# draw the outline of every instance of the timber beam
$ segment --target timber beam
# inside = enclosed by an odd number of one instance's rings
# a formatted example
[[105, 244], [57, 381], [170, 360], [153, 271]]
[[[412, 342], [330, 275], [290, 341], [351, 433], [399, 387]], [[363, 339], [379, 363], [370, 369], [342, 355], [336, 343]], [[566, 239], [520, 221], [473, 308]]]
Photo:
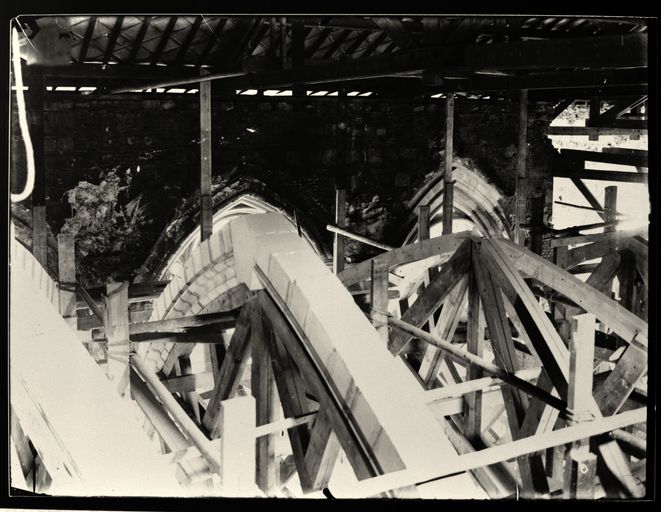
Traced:
[[[336, 82], [342, 80], [392, 76], [404, 74], [419, 74], [426, 70], [442, 69], [446, 73], [466, 72], [495, 69], [503, 71], [513, 71], [529, 69], [568, 68], [606, 69], [631, 68], [643, 68], [647, 66], [647, 51], [648, 38], [646, 32], [614, 36], [610, 35], [557, 40], [523, 41], [485, 45], [452, 45], [404, 51], [376, 56], [286, 70], [276, 70], [238, 76], [220, 76], [216, 78], [223, 88], [238, 89], [289, 86], [299, 83], [306, 84]], [[82, 76], [91, 76], [93, 72], [88, 65], [78, 65], [75, 72]], [[73, 73], [74, 66], [68, 66], [58, 70], [60, 74]], [[199, 76], [189, 76], [184, 83], [194, 83], [199, 80]], [[121, 69], [125, 77], [135, 79], [128, 70]], [[103, 74], [99, 66], [95, 73], [111, 77], [112, 73]], [[152, 88], [147, 83], [135, 88]], [[138, 73], [144, 74], [145, 70], [137, 69]], [[126, 66], [111, 66], [121, 68]], [[138, 68], [145, 66], [132, 66]]]

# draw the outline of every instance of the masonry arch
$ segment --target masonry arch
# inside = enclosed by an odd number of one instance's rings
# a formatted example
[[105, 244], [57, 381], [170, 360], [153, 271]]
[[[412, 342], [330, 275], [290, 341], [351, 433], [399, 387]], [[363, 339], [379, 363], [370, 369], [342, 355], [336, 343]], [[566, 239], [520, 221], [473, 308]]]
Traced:
[[[295, 227], [300, 230], [300, 234], [323, 260], [327, 261], [331, 257], [329, 249], [325, 244], [315, 226], [294, 203], [269, 190], [266, 184], [258, 180], [238, 180], [219, 188], [213, 196], [213, 233], [217, 232], [232, 219], [245, 215], [268, 213], [280, 213]], [[173, 266], [182, 265], [200, 243], [199, 210], [199, 198], [195, 196], [188, 199], [179, 206], [177, 215], [166, 225], [145, 261], [136, 274], [135, 281], [167, 280], [172, 271]]]
[[[454, 227], [453, 232], [475, 229], [485, 236], [510, 238], [509, 225], [501, 204], [503, 196], [502, 192], [478, 172], [470, 168], [467, 162], [455, 159], [453, 174], [454, 184]], [[417, 208], [422, 205], [430, 205], [432, 237], [440, 235], [442, 219], [444, 184], [443, 178], [444, 172], [438, 170], [418, 191], [407, 203], [407, 207], [410, 213], [404, 225], [402, 245], [406, 245], [415, 241], [417, 237]]]

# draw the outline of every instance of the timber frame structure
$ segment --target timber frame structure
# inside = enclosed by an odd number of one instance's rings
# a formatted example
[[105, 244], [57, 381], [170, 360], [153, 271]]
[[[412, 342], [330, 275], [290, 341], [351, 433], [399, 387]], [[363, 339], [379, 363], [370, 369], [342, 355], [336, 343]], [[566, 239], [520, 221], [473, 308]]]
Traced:
[[[555, 115], [590, 92], [590, 117], [585, 127], [549, 128], [549, 134], [600, 136], [613, 133], [639, 136], [647, 130], [647, 31], [638, 20], [502, 18], [494, 21], [452, 18], [433, 27], [434, 18], [372, 17], [281, 17], [127, 16], [105, 17], [77, 17], [74, 64], [33, 69], [26, 75], [41, 84], [34, 97], [51, 88], [93, 84], [100, 98], [136, 91], [195, 87], [200, 101], [200, 174], [198, 223], [159, 270], [162, 280], [112, 282], [90, 290], [76, 282], [74, 236], [57, 235], [57, 275], [49, 269], [43, 172], [34, 191], [31, 247], [10, 236], [12, 302], [29, 310], [31, 296], [46, 313], [28, 326], [12, 321], [11, 407], [12, 484], [44, 493], [114, 495], [143, 473], [153, 495], [292, 497], [330, 495], [342, 498], [454, 498], [453, 491], [467, 485], [485, 498], [642, 498], [650, 495], [647, 422], [654, 405], [647, 398], [649, 253], [646, 229], [618, 230], [617, 187], [608, 187], [602, 206], [582, 180], [648, 183], [648, 152], [607, 147], [604, 151], [561, 150], [550, 176], [569, 178], [604, 222], [555, 230], [528, 216], [527, 159], [528, 100], [564, 94]], [[275, 207], [231, 216], [214, 226], [211, 148], [211, 82], [225, 92], [292, 87], [294, 99], [309, 92], [367, 86], [380, 97], [434, 92], [445, 101], [445, 151], [438, 176], [413, 198], [401, 247], [353, 232], [347, 217], [347, 189], [335, 188], [332, 258], [325, 258], [295, 214]], [[492, 191], [479, 191], [468, 169], [453, 167], [454, 108], [457, 95], [488, 94], [518, 101], [518, 152], [511, 226]], [[76, 378], [49, 364], [59, 351], [71, 359], [110, 404], [83, 434], [67, 423], [65, 413], [76, 408], [56, 395], [74, 389]], [[380, 250], [377, 255], [359, 262], [347, 262], [344, 246], [348, 239]], [[203, 344], [208, 371], [193, 372], [192, 353]], [[474, 231], [453, 232], [453, 220], [473, 214]], [[406, 287], [396, 270], [414, 263], [419, 271]], [[636, 172], [597, 170], [587, 162], [636, 167]], [[138, 409], [144, 426], [117, 433]], [[82, 409], [94, 405], [94, 390], [79, 388]], [[103, 436], [131, 447], [121, 458]], [[333, 479], [338, 467], [351, 468], [349, 483]], [[542, 238], [549, 240], [553, 258], [542, 257]], [[53, 344], [43, 335], [47, 320], [53, 325]], [[151, 455], [148, 439], [160, 443], [161, 454]], [[111, 457], [115, 467], [96, 467], [102, 457]], [[34, 376], [33, 364], [43, 364], [43, 377]], [[442, 225], [442, 235], [431, 237], [433, 224]], [[37, 143], [37, 166], [44, 163]], [[572, 37], [557, 37], [563, 27]], [[599, 112], [607, 98], [611, 109]]]

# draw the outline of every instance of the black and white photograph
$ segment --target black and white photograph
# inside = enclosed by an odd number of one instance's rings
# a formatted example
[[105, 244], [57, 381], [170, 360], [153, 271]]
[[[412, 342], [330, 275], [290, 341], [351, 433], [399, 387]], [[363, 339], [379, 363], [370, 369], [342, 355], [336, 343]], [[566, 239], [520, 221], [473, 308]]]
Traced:
[[7, 487], [12, 507], [31, 497], [264, 499], [529, 500], [654, 500], [655, 377], [653, 358], [648, 361], [648, 316], [655, 320], [649, 250], [657, 183], [648, 161], [656, 162], [655, 97], [657, 18], [622, 14], [408, 14], [403, 2], [390, 14], [309, 14], [275, 10], [234, 15], [224, 4], [199, 13], [138, 13], [74, 14], [54, 3], [45, 14], [18, 14], [8, 19], [6, 124], [7, 128], [8, 324]]

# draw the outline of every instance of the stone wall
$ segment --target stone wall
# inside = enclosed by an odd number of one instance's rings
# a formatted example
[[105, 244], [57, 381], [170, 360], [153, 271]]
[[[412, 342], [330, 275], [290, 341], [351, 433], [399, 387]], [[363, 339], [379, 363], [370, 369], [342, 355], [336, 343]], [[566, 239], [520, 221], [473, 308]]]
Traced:
[[[247, 96], [220, 97], [214, 94], [212, 119], [214, 191], [226, 196], [235, 189], [259, 188], [300, 213], [328, 245], [333, 240], [323, 227], [334, 219], [334, 186], [344, 182], [348, 188], [348, 221], [352, 230], [393, 245], [401, 243], [401, 222], [410, 214], [405, 204], [442, 164], [444, 148], [444, 100], [420, 100], [349, 98], [344, 108], [336, 98], [306, 99]], [[98, 186], [112, 172], [120, 177], [120, 191], [108, 220], [93, 218], [91, 222], [122, 223], [137, 204], [140, 214], [139, 233], [128, 248], [116, 243], [89, 253], [79, 262], [86, 281], [102, 281], [105, 277], [130, 278], [145, 259], [166, 226], [196, 203], [194, 194], [199, 184], [199, 120], [197, 95], [134, 94], [113, 97], [48, 92], [45, 101], [45, 156], [48, 221], [53, 234], [82, 224], [65, 222], [74, 212], [68, 201], [70, 191], [82, 180]], [[516, 101], [470, 100], [458, 97], [455, 107], [455, 155], [469, 162], [503, 192], [505, 213], [512, 214], [507, 198], [513, 194], [517, 151], [518, 106]], [[552, 104], [530, 103], [528, 172], [530, 196], [543, 195], [550, 189], [550, 163], [556, 152], [545, 135]], [[17, 130], [13, 132], [12, 187], [20, 185], [25, 166]], [[349, 244], [349, 256], [358, 260], [371, 254], [365, 246]], [[123, 220], [113, 219], [116, 212]]]

